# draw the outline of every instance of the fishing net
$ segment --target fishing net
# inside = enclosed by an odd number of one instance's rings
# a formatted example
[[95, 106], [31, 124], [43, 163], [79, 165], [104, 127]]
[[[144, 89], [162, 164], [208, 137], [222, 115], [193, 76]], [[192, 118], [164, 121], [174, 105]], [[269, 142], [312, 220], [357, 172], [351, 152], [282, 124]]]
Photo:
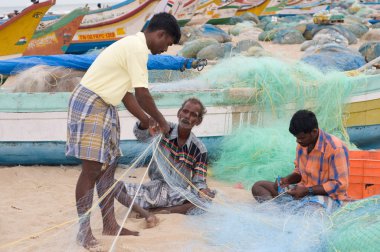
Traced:
[[331, 251], [376, 251], [380, 244], [379, 234], [380, 232], [380, 196], [373, 196], [373, 197], [365, 199], [348, 204], [337, 211], [331, 216], [332, 226], [328, 234], [329, 247]]
[[180, 72], [182, 71], [174, 70], [149, 70], [149, 83], [162, 83], [178, 81], [185, 79], [192, 79], [200, 75], [200, 72], [196, 70], [187, 70]]
[[[75, 205], [67, 205], [67, 211], [72, 218], [57, 224], [47, 223], [48, 228], [41, 231], [33, 229], [33, 233], [17, 240], [4, 242], [0, 248], [9, 251], [39, 251], [52, 247], [59, 251], [81, 251], [81, 247], [75, 244], [80, 223], [91, 216], [91, 226], [95, 236], [101, 243], [101, 251], [122, 251], [128, 249], [128, 239], [123, 236], [103, 236], [101, 231], [110, 226], [109, 222], [103, 224], [98, 204], [102, 206], [114, 200], [117, 223], [132, 230], [146, 224], [131, 217], [131, 206], [138, 197], [126, 197], [124, 187], [130, 180], [137, 168], [149, 164], [135, 190], [139, 191], [147, 180], [146, 176], [154, 161], [157, 165], [167, 186], [199, 209], [190, 212], [196, 216], [188, 217], [189, 223], [185, 228], [201, 230], [206, 242], [198, 246], [196, 241], [187, 241], [180, 245], [188, 251], [195, 247], [209, 247], [217, 251], [302, 251], [351, 250], [344, 245], [361, 241], [368, 243], [368, 251], [378, 247], [378, 239], [370, 240], [372, 232], [378, 234], [378, 200], [359, 201], [348, 205], [330, 217], [322, 208], [312, 205], [306, 205], [299, 201], [287, 202], [270, 201], [259, 205], [253, 199], [245, 204], [231, 199], [230, 195], [218, 192], [216, 199], [201, 198], [191, 183], [185, 188], [172, 174], [178, 174], [173, 163], [163, 156], [158, 136], [141, 152], [127, 169], [123, 169], [113, 181], [113, 174], [98, 183], [97, 190], [99, 194], [98, 198], [90, 191], [80, 202], [92, 201], [90, 211], [84, 208], [82, 218], [75, 217]], [[285, 62], [270, 58], [262, 58], [258, 59], [239, 57], [222, 62], [193, 80], [161, 84], [152, 87], [162, 91], [212, 89], [232, 91], [223, 104], [236, 104], [251, 105], [251, 122], [242, 128], [236, 128], [220, 147], [221, 155], [219, 160], [212, 165], [213, 173], [216, 178], [233, 182], [241, 182], [249, 188], [257, 180], [272, 180], [279, 175], [284, 176], [292, 170], [292, 163], [295, 156], [295, 139], [287, 130], [291, 115], [298, 109], [307, 108], [316, 112], [321, 128], [348, 141], [347, 135], [344, 131], [344, 118], [343, 105], [351, 91], [355, 88], [351, 79], [340, 73], [322, 73], [310, 66], [303, 64]], [[109, 212], [103, 216], [111, 216]]]
[[[254, 202], [250, 203], [244, 203], [231, 200], [226, 200], [223, 204], [215, 201], [206, 214], [193, 217], [188, 223], [188, 226], [202, 231], [211, 247], [215, 246], [221, 251], [377, 251], [380, 241], [378, 237], [380, 230], [379, 207], [379, 196], [350, 203], [340, 208], [331, 215], [318, 205], [306, 204], [301, 201], [282, 202], [277, 199], [260, 204]], [[228, 195], [218, 195], [222, 197], [228, 198]]]
[[275, 202], [243, 204], [238, 202], [229, 201], [227, 205], [214, 204], [206, 214], [194, 217], [188, 225], [195, 226], [200, 229], [205, 233], [206, 238], [211, 245], [216, 246], [224, 251], [323, 251], [325, 230], [327, 229], [330, 222], [328, 216], [324, 210], [315, 206], [306, 206], [299, 202], [286, 203], [280, 204]]
[[71, 92], [80, 81], [84, 74], [84, 72], [62, 67], [55, 67], [42, 65], [38, 65], [23, 71], [19, 72], [16, 71], [17, 74], [8, 77], [6, 81], [2, 87], [2, 89], [11, 92]]
[[265, 128], [257, 127], [245, 127], [240, 129], [229, 137], [223, 140], [223, 144], [221, 157], [213, 164], [212, 172], [214, 177], [226, 181], [235, 183], [238, 182], [242, 183], [246, 188], [250, 188], [255, 181], [266, 180], [274, 181], [279, 176], [284, 177], [291, 173], [294, 166], [292, 162], [295, 156], [295, 152], [296, 144], [293, 138], [287, 131], [286, 127], [277, 126], [279, 127], [269, 127]]
[[[73, 218], [58, 224], [50, 226], [43, 230], [36, 230], [31, 234], [19, 239], [5, 243], [0, 245], [0, 249], [7, 251], [42, 251], [46, 248], [54, 248], [53, 251], [82, 251], [81, 247], [74, 242], [84, 238], [88, 228], [87, 224], [91, 217], [91, 228], [95, 236], [101, 238], [101, 244], [94, 247], [94, 251], [120, 251], [124, 250], [128, 247], [125, 240], [121, 241], [124, 237], [126, 230], [116, 229], [116, 233], [111, 236], [105, 236], [104, 231], [115, 228], [109, 223], [112, 223], [112, 212], [115, 212], [117, 222], [122, 225], [127, 222], [128, 229], [144, 226], [143, 228], [154, 227], [157, 220], [147, 221], [152, 215], [147, 212], [137, 217], [142, 217], [146, 219], [146, 223], [140, 221], [138, 226], [134, 225], [137, 221], [136, 214], [131, 218], [132, 207], [130, 206], [139, 201], [138, 197], [146, 197], [138, 192], [145, 186], [142, 184], [148, 182], [147, 174], [154, 164], [155, 169], [163, 175], [165, 186], [160, 193], [178, 194], [183, 198], [182, 202], [186, 200], [203, 211], [208, 210], [211, 201], [206, 197], [199, 197], [199, 190], [191, 183], [191, 178], [187, 177], [177, 170], [176, 166], [173, 160], [166, 156], [163, 152], [165, 148], [164, 143], [159, 135], [150, 140], [146, 147], [138, 156], [129, 167], [122, 166], [123, 168], [115, 178], [111, 169], [108, 169], [96, 185], [95, 190], [87, 192], [84, 197], [79, 200], [78, 208], [81, 213], [79, 218], [75, 218], [75, 206], [71, 205], [67, 206], [67, 210]], [[136, 184], [136, 191], [132, 194], [126, 189], [131, 177], [134, 177], [137, 168], [144, 166], [148, 162], [147, 168], [143, 173], [141, 180]], [[110, 209], [106, 212], [106, 205], [111, 203], [112, 201], [116, 202], [114, 209]], [[66, 211], [61, 211], [57, 213], [50, 214], [67, 215]], [[138, 232], [128, 231], [128, 233], [136, 236]], [[147, 203], [153, 204], [147, 197]], [[102, 215], [106, 221], [102, 223]], [[173, 173], [179, 174], [174, 178]], [[96, 190], [98, 197], [94, 196]], [[128, 227], [130, 222], [132, 227]]]
[[[230, 192], [218, 191], [215, 198], [201, 198], [193, 183], [189, 181], [186, 189], [174, 174], [181, 176], [172, 161], [162, 154], [164, 146], [159, 144], [161, 137], [157, 136], [147, 143], [146, 147], [134, 162], [128, 167], [124, 167], [115, 176], [116, 180], [105, 181], [105, 176], [100, 180], [95, 189], [98, 194], [89, 192], [80, 202], [93, 199], [92, 207], [80, 218], [75, 217], [75, 205], [66, 205], [66, 210], [55, 213], [48, 213], [52, 215], [70, 215], [74, 217], [57, 224], [46, 223], [47, 228], [43, 230], [37, 230], [20, 239], [1, 244], [0, 248], [4, 251], [68, 251], [85, 251], [74, 242], [78, 236], [79, 225], [87, 218], [91, 218], [91, 227], [95, 237], [101, 243], [89, 251], [124, 251], [129, 249], [129, 242], [133, 241], [131, 236], [116, 235], [112, 236], [102, 235], [103, 230], [108, 227], [106, 222], [103, 226], [99, 205], [103, 207], [107, 202], [115, 201], [115, 211], [117, 222], [130, 230], [144, 230], [149, 223], [138, 219], [129, 206], [139, 200], [132, 195], [125, 197], [125, 188], [138, 171], [136, 168], [148, 161], [147, 169], [141, 171], [138, 179], [137, 190], [142, 190], [143, 186], [148, 181], [147, 176], [154, 162], [164, 178], [167, 186], [172, 190], [180, 194], [188, 201], [198, 207], [189, 211], [182, 228], [191, 232], [201, 232], [202, 239], [196, 240], [185, 240], [178, 244], [180, 251], [192, 251], [201, 249], [209, 251], [362, 251], [371, 251], [378, 246], [377, 234], [379, 230], [379, 198], [377, 197], [348, 204], [331, 215], [320, 206], [299, 201], [291, 200], [284, 195], [273, 200], [260, 204], [251, 199], [245, 202], [230, 196]], [[153, 227], [153, 231], [165, 236], [159, 227]], [[178, 247], [167, 247], [166, 251], [178, 251]], [[106, 219], [111, 213], [105, 212]]]
[[[344, 106], [345, 102], [355, 87], [353, 80], [339, 72], [331, 72], [324, 74], [309, 65], [298, 63], [288, 63], [271, 58], [254, 58], [236, 57], [217, 65], [199, 77], [212, 87], [223, 88], [243, 88], [246, 92], [244, 96], [238, 96], [240, 102], [253, 105], [250, 126], [236, 129], [234, 133], [224, 139], [220, 158], [214, 166], [213, 171], [216, 178], [232, 182], [241, 182], [246, 185], [251, 184], [259, 180], [268, 180], [272, 181], [279, 175], [284, 175], [292, 171], [296, 145], [294, 137], [288, 132], [289, 122], [292, 114], [299, 109], [310, 109], [316, 113], [320, 128], [339, 137], [349, 143], [348, 135], [345, 130], [345, 119]], [[240, 67], [231, 69], [231, 65]]]

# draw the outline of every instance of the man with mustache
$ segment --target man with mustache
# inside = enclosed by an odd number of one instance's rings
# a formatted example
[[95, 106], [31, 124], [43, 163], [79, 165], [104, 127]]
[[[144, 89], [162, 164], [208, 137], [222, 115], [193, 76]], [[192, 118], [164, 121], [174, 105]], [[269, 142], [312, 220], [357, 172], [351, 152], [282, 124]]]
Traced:
[[[159, 211], [167, 213], [178, 213], [185, 214], [195, 207], [184, 195], [193, 195], [200, 198], [213, 198], [216, 194], [207, 187], [206, 181], [207, 171], [207, 151], [203, 143], [191, 132], [194, 126], [198, 126], [202, 121], [206, 110], [201, 101], [195, 98], [190, 98], [185, 101], [177, 113], [178, 120], [178, 124], [173, 123], [169, 123], [170, 129], [169, 134], [161, 139], [156, 153], [157, 157], [154, 160], [148, 172], [149, 176], [151, 180], [141, 186], [140, 190], [138, 190], [139, 184], [130, 184], [119, 182], [117, 186], [120, 190], [116, 197], [121, 203], [125, 202], [125, 198], [137, 196], [135, 201], [141, 207], [153, 211]], [[151, 132], [147, 127], [143, 127], [139, 121], [134, 128], [135, 135], [139, 141], [146, 141], [153, 138]], [[189, 186], [194, 194], [189, 194]]]
[[297, 144], [295, 166], [294, 172], [283, 178], [278, 179], [274, 182], [266, 181], [259, 181], [254, 184], [252, 188], [252, 193], [255, 199], [260, 203], [278, 196], [284, 192], [290, 195], [295, 199], [302, 199], [307, 202], [319, 203], [326, 207], [334, 205], [340, 205], [340, 201], [345, 200], [347, 196], [349, 169], [349, 163], [348, 150], [344, 143], [336, 137], [325, 132], [318, 128], [318, 122], [314, 113], [307, 110], [300, 110], [294, 114], [290, 122], [289, 130], [296, 138]]

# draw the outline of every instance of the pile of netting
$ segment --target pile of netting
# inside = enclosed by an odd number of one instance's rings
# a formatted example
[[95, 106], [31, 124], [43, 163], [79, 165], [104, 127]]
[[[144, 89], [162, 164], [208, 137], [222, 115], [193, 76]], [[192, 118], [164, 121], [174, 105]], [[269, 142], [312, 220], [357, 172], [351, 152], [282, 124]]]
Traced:
[[[201, 230], [210, 244], [217, 247], [223, 251], [349, 251], [377, 251], [380, 244], [378, 236], [380, 232], [380, 220], [379, 216], [380, 206], [380, 197], [376, 196], [350, 203], [340, 208], [334, 214], [329, 214], [321, 207], [314, 205], [308, 205], [298, 201], [285, 202], [280, 203], [275, 200], [260, 204], [254, 202], [243, 204], [241, 202], [225, 201], [224, 204], [214, 203], [206, 214], [193, 217], [189, 222], [189, 226]], [[223, 196], [228, 199], [228, 194]]]
[[379, 236], [380, 232], [380, 196], [379, 195], [351, 203], [340, 209], [331, 216], [332, 226], [329, 230], [327, 238], [330, 247], [332, 251], [374, 251], [378, 250], [380, 244], [380, 240]]
[[71, 92], [78, 84], [83, 76], [84, 72], [62, 67], [57, 67], [41, 65], [38, 65], [8, 77], [4, 84], [1, 88], [9, 92]]
[[245, 94], [241, 99], [245, 99], [244, 103], [253, 105], [252, 113], [254, 120], [253, 126], [236, 129], [230, 136], [225, 138], [222, 145], [220, 157], [213, 167], [213, 173], [216, 178], [232, 182], [241, 182], [247, 186], [251, 186], [255, 182], [259, 180], [274, 180], [278, 175], [284, 176], [292, 171], [296, 145], [295, 138], [288, 132], [289, 122], [293, 113], [300, 109], [309, 109], [316, 113], [320, 128], [345, 140], [348, 145], [349, 141], [344, 125], [345, 120], [344, 105], [351, 92], [355, 89], [353, 79], [340, 72], [323, 73], [308, 65], [300, 63], [289, 63], [270, 58], [251, 58], [237, 57], [224, 62], [211, 69], [199, 77], [211, 87], [226, 88], [245, 88], [250, 95]]

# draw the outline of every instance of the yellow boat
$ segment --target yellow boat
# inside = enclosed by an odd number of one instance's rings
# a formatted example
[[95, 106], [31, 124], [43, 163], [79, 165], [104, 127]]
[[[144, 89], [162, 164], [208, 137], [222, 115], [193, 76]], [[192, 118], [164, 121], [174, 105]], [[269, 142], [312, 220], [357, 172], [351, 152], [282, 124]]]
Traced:
[[271, 1], [272, 0], [239, 0], [235, 1], [235, 4], [239, 4], [241, 5], [239, 9], [237, 10], [236, 15], [238, 16], [242, 15], [247, 12], [249, 12], [258, 16], [260, 16], [262, 13], [264, 11]]
[[0, 50], [0, 56], [9, 56], [9, 57], [21, 55], [26, 49], [36, 29], [42, 18], [49, 9], [49, 8], [55, 4], [55, 0], [50, 0], [45, 2], [34, 4], [25, 9], [19, 14], [13, 17], [6, 22], [0, 25], [0, 39], [1, 43]]

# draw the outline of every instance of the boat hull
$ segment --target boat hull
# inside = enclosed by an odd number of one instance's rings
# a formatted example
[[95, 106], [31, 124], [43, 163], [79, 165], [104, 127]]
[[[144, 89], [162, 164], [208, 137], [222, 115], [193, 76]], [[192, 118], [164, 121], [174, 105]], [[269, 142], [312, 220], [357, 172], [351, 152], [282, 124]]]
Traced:
[[68, 48], [87, 10], [78, 9], [74, 11], [63, 17], [55, 23], [50, 25], [50, 26], [35, 32], [32, 39], [28, 45], [27, 49], [23, 53], [24, 56], [33, 55], [49, 55], [64, 54]]
[[[0, 142], [0, 165], [4, 166], [25, 165], [75, 165], [80, 163], [80, 160], [74, 157], [66, 157], [65, 155], [66, 141], [49, 141], [27, 142], [15, 142], [9, 141], [9, 142]], [[121, 140], [120, 147], [123, 154], [119, 162], [122, 164], [129, 164], [139, 156], [148, 146], [148, 144], [140, 142], [136, 140]], [[218, 157], [219, 147], [223, 138], [222, 136], [214, 136], [212, 137], [200, 137], [201, 140], [205, 145], [210, 154], [208, 159], [214, 160]]]
[[[0, 93], [0, 165], [33, 164], [73, 164], [79, 161], [74, 159], [65, 157], [65, 149], [68, 101], [71, 93]], [[194, 133], [203, 140], [210, 151], [211, 156], [215, 158], [220, 152], [220, 143], [224, 136], [228, 135], [235, 129], [242, 126], [253, 125], [263, 127], [270, 126], [277, 115], [271, 111], [265, 111], [253, 104], [246, 105], [247, 96], [251, 97], [255, 90], [250, 88], [234, 88], [219, 90], [155, 91], [152, 85], [152, 95], [158, 107], [168, 121], [176, 122], [178, 107], [186, 98], [197, 97], [204, 103], [208, 111], [201, 125], [194, 129]], [[350, 97], [345, 108], [346, 127], [352, 143], [363, 149], [380, 149], [380, 87], [378, 83], [380, 75], [374, 75], [357, 80], [356, 88]], [[133, 128], [137, 120], [122, 107], [119, 107], [121, 126], [121, 147], [125, 155], [122, 160], [123, 163], [129, 163], [147, 146], [137, 142], [133, 134]], [[294, 105], [287, 104], [284, 113], [290, 117], [295, 111]]]
[[131, 35], [141, 31], [146, 24], [151, 15], [157, 11], [156, 8], [160, 2], [156, 0], [146, 0], [143, 4], [137, 5], [138, 1], [132, 1], [131, 4], [137, 3], [126, 13], [116, 18], [93, 24], [89, 23], [88, 24], [84, 23], [87, 17], [85, 17], [75, 35], [66, 53], [71, 54], [80, 54], [92, 49], [98, 49], [107, 46], [128, 35]]
[[[260, 16], [277, 16], [281, 17], [286, 16], [303, 15], [307, 14], [311, 15], [324, 10], [328, 10], [329, 6], [326, 1], [315, 1], [311, 2], [301, 1], [294, 1], [290, 2], [282, 1], [281, 2], [276, 4], [277, 0], [272, 0], [272, 3], [262, 12]], [[304, 3], [301, 2], [306, 2]]]
[[26, 49], [36, 29], [42, 18], [49, 9], [49, 8], [55, 4], [55, 0], [52, 0], [44, 2], [38, 4], [34, 4], [24, 10], [18, 15], [12, 18], [6, 22], [0, 25], [0, 39], [1, 43], [0, 50], [0, 56], [13, 55], [22, 54]]
[[[20, 113], [0, 113], [0, 118], [6, 118], [0, 126], [0, 165], [42, 165], [79, 164], [79, 159], [65, 157], [65, 148], [67, 117], [67, 111], [62, 112]], [[194, 129], [194, 133], [202, 139], [210, 153], [210, 158], [214, 160], [220, 152], [220, 145], [224, 136], [230, 134], [233, 128], [247, 124], [251, 124], [254, 118], [251, 115], [250, 106], [219, 106], [215, 107], [207, 107], [208, 111], [201, 125]], [[138, 142], [133, 134], [133, 128], [137, 120], [125, 110], [119, 111], [121, 126], [121, 148], [123, 155], [120, 162], [127, 164], [133, 161], [147, 147], [147, 143]], [[161, 111], [167, 120], [173, 122], [177, 122], [177, 114], [178, 108], [161, 108]]]
[[261, 3], [255, 6], [253, 6], [249, 8], [245, 8], [239, 9], [236, 13], [237, 17], [238, 16], [242, 15], [248, 12], [254, 14], [258, 16], [260, 16], [269, 4], [270, 4], [271, 0], [266, 0]]

